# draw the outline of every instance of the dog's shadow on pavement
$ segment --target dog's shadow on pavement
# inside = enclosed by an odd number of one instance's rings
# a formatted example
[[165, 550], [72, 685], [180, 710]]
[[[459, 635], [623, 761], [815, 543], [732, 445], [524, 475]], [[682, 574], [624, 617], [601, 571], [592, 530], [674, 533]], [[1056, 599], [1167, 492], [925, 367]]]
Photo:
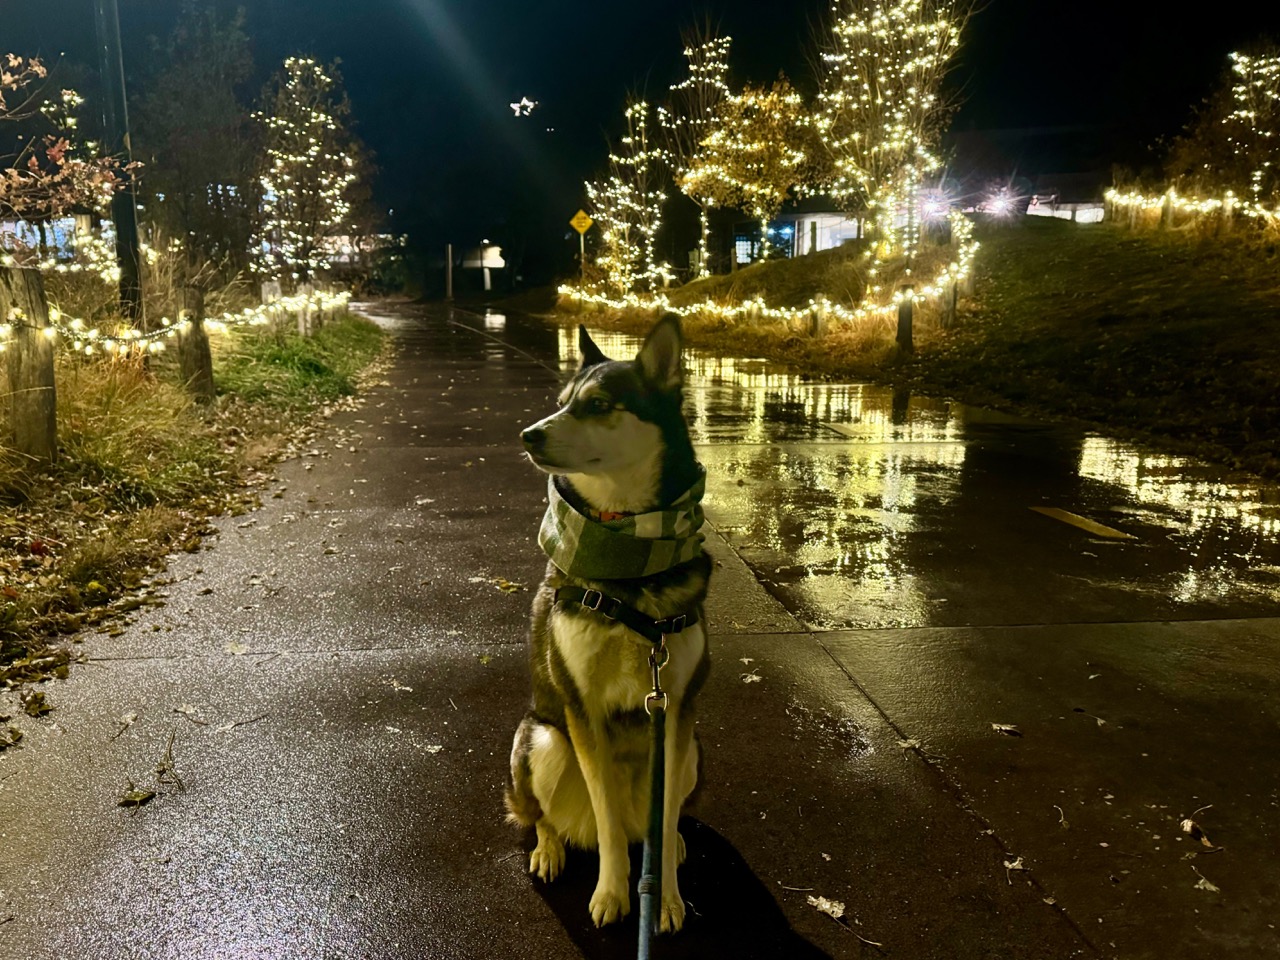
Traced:
[[[683, 930], [676, 934], [656, 937], [651, 955], [657, 960], [705, 960], [716, 957], [804, 960], [830, 960], [830, 956], [794, 932], [774, 897], [729, 841], [705, 824], [688, 816], [680, 818], [680, 830], [687, 843], [687, 861], [680, 869], [680, 886], [687, 912]], [[623, 922], [601, 929], [594, 928], [587, 909], [597, 878], [598, 856], [569, 848], [564, 873], [551, 885], [533, 881], [539, 894], [549, 906], [584, 957], [594, 960], [620, 960], [637, 956], [639, 900], [634, 888], [641, 869], [641, 847], [635, 844], [631, 851], [631, 913]]]

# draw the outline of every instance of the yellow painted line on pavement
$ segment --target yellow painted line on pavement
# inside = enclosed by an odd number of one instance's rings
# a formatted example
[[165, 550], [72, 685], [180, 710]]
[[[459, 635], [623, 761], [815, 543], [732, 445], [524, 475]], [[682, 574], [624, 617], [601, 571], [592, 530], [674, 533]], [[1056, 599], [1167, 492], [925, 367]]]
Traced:
[[1030, 507], [1032, 511], [1061, 521], [1083, 530], [1095, 536], [1113, 539], [1137, 539], [1132, 535], [1059, 508], [1045, 507]]

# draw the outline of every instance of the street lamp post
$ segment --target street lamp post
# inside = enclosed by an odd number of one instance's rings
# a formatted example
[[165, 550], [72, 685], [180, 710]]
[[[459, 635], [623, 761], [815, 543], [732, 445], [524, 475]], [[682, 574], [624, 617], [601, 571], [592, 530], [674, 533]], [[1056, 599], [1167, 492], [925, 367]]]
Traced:
[[[118, 158], [126, 166], [133, 161], [127, 111], [122, 51], [117, 0], [95, 0], [95, 20], [103, 94], [103, 111], [105, 142], [108, 155]], [[124, 187], [112, 196], [112, 215], [116, 236], [116, 255], [121, 273], [120, 286], [120, 302], [123, 315], [133, 322], [142, 317], [142, 299], [139, 236], [134, 185], [131, 173], [127, 169], [124, 173]]]

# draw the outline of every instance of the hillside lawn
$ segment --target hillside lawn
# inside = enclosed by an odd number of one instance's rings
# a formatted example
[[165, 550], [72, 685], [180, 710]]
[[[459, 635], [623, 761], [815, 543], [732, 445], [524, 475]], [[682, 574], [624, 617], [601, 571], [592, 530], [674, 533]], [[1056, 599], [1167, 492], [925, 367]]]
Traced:
[[[731, 322], [692, 316], [685, 320], [686, 337], [693, 344], [721, 353], [774, 358], [802, 373], [825, 379], [867, 379], [909, 386], [921, 393], [1048, 419], [1068, 419], [1265, 476], [1280, 477], [1280, 240], [1242, 231], [1224, 239], [1198, 234], [1195, 229], [1135, 232], [1114, 224], [1083, 225], [1049, 218], [1023, 218], [1008, 224], [980, 223], [975, 293], [961, 302], [957, 324], [943, 331], [930, 308], [917, 309], [915, 355], [901, 354], [894, 344], [894, 322], [887, 317], [833, 330], [819, 339], [780, 324]], [[730, 275], [691, 283], [670, 294], [675, 305], [706, 299], [737, 300], [760, 293], [772, 305], [803, 305], [820, 290], [851, 303], [862, 287], [860, 250], [845, 248], [809, 257], [754, 265]], [[652, 313], [582, 311], [562, 299], [554, 319], [641, 331], [654, 319]]]

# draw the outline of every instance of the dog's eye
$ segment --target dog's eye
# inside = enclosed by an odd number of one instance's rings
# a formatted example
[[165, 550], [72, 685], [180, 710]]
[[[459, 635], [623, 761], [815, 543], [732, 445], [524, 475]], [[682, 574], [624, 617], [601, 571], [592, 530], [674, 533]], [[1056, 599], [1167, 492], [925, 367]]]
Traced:
[[586, 409], [589, 414], [598, 415], [602, 415], [610, 412], [613, 408], [613, 403], [608, 399], [600, 396], [596, 396], [589, 399], [586, 404]]

